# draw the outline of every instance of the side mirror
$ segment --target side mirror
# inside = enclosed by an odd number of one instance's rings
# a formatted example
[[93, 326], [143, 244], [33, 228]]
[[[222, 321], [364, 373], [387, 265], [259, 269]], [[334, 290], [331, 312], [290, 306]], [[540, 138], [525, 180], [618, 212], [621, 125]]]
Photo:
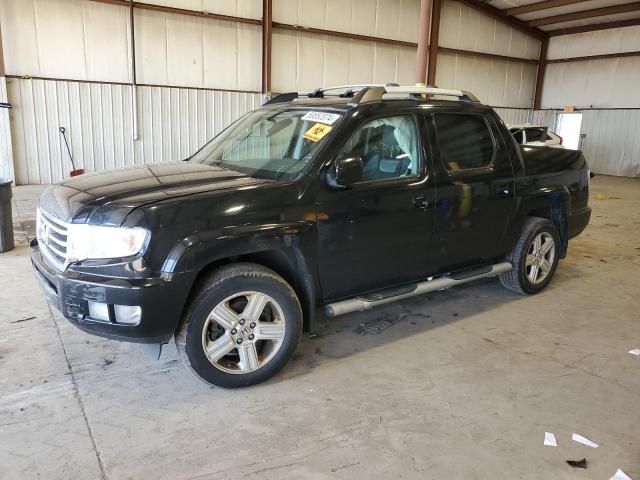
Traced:
[[361, 157], [354, 157], [350, 158], [339, 159], [334, 162], [329, 171], [327, 179], [329, 185], [335, 188], [346, 188], [351, 186], [356, 183], [361, 181], [363, 176], [363, 162]]

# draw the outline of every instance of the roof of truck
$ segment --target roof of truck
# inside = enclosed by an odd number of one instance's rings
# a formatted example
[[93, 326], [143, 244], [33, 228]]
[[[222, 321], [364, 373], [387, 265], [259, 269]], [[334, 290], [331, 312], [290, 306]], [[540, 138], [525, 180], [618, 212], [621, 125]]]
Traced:
[[279, 94], [264, 104], [266, 106], [282, 104], [305, 107], [323, 107], [343, 110], [347, 110], [362, 104], [367, 103], [397, 100], [416, 100], [428, 103], [452, 102], [470, 104], [481, 105], [478, 99], [469, 92], [451, 89], [443, 89], [431, 86], [400, 86], [396, 84], [371, 84], [367, 85], [347, 85], [316, 89], [311, 92], [291, 92]]

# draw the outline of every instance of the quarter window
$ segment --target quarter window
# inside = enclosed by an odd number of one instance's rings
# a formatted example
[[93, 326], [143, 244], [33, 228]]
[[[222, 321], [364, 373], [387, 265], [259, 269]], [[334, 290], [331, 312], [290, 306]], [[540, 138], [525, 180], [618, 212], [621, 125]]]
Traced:
[[547, 133], [547, 128], [530, 128], [526, 130], [526, 136], [527, 142], [542, 142], [546, 141]]
[[492, 162], [494, 151], [494, 143], [488, 126], [483, 116], [479, 115], [449, 114], [435, 114], [434, 119], [435, 128], [441, 155], [448, 170], [453, 171], [482, 168], [489, 166]]
[[411, 116], [396, 116], [372, 120], [361, 126], [352, 136], [339, 154], [338, 158], [344, 158], [361, 157], [363, 162], [363, 181], [381, 180], [393, 178], [415, 176], [420, 169], [417, 137], [414, 123]]

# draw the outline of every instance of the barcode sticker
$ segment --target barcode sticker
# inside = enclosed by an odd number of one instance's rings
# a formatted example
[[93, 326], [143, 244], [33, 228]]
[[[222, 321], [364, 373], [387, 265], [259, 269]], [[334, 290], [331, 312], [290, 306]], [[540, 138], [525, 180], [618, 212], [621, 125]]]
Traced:
[[311, 111], [304, 115], [302, 118], [303, 121], [310, 121], [323, 123], [329, 125], [331, 125], [340, 118], [339, 114], [326, 113], [326, 112]]

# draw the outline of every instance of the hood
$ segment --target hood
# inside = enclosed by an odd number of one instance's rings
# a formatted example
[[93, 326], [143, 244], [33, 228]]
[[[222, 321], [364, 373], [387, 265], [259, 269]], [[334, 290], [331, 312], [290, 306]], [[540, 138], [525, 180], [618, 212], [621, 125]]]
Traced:
[[241, 187], [252, 186], [273, 182], [269, 180], [257, 179], [241, 173], [221, 167], [183, 162], [173, 162], [137, 166], [82, 175], [50, 187], [40, 196], [39, 205], [43, 210], [66, 222], [83, 223], [89, 222], [105, 225], [120, 225], [133, 209], [143, 205], [170, 198], [198, 193], [230, 191]]

